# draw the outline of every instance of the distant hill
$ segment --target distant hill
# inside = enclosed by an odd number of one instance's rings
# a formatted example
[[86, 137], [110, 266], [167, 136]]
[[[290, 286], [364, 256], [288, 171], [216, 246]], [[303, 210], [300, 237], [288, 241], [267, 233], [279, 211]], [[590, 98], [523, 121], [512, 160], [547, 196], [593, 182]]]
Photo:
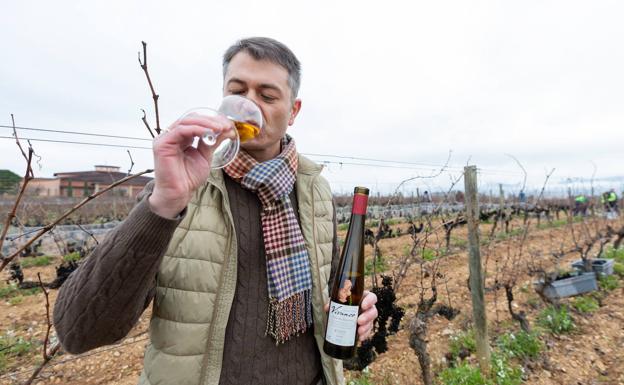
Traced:
[[10, 192], [16, 192], [19, 186], [19, 184], [22, 178], [18, 175], [9, 170], [0, 170], [0, 194]]

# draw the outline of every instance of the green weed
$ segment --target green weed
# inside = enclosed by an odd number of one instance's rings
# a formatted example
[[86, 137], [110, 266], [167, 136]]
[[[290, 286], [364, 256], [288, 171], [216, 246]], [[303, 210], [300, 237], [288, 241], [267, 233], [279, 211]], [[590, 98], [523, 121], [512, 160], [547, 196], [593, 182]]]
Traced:
[[523, 331], [512, 332], [501, 335], [497, 340], [497, 344], [502, 353], [507, 356], [522, 359], [536, 359], [542, 349], [542, 343], [538, 337], [537, 333], [527, 333]]
[[542, 223], [536, 226], [538, 230], [539, 229], [546, 229], [557, 228], [562, 227], [567, 225], [568, 223], [567, 219], [562, 219], [560, 220], [554, 220], [551, 222]]
[[522, 383], [522, 369], [516, 365], [511, 365], [505, 355], [493, 353], [491, 359], [491, 370], [494, 377], [493, 385], [518, 385]]
[[624, 247], [619, 247], [621, 248], [616, 249], [612, 246], [609, 246], [603, 251], [602, 256], [604, 258], [613, 259], [617, 262], [624, 264]]
[[367, 366], [362, 372], [361, 372], [357, 378], [350, 379], [348, 383], [348, 385], [374, 385], [371, 378], [370, 377], [370, 371]]
[[44, 255], [45, 256], [41, 256], [32, 258], [22, 258], [20, 262], [22, 268], [28, 268], [34, 266], [46, 266], [51, 264], [52, 262], [52, 257]]
[[495, 235], [496, 240], [500, 241], [504, 241], [522, 234], [524, 230], [523, 228], [516, 228], [511, 230], [507, 233], [508, 232], [500, 232]]
[[619, 280], [617, 276], [613, 275], [608, 275], [610, 276], [599, 276], [599, 285], [603, 290], [607, 291], [611, 291], [617, 289], [619, 286]]
[[4, 373], [10, 361], [19, 356], [22, 356], [28, 353], [35, 347], [33, 343], [24, 339], [23, 337], [13, 335], [8, 333], [4, 335], [0, 335], [0, 373]]
[[446, 369], [441, 372], [438, 377], [439, 383], [443, 385], [518, 385], [522, 383], [522, 369], [515, 365], [510, 364], [507, 358], [503, 355], [493, 353], [491, 360], [491, 378], [484, 377], [479, 368], [471, 365], [467, 363], [463, 363], [455, 367]]
[[503, 232], [498, 232], [500, 233], [496, 233], [495, 238], [498, 241], [504, 241], [509, 239], [510, 237], [511, 236], [507, 233]]
[[566, 306], [560, 306], [559, 309], [552, 306], [549, 306], [540, 313], [537, 320], [539, 325], [549, 330], [554, 334], [562, 334], [571, 332], [575, 326]]
[[10, 298], [17, 295], [19, 290], [15, 284], [9, 284], [4, 286], [0, 287], [0, 298]]
[[466, 363], [460, 365], [455, 367], [445, 369], [440, 373], [438, 378], [441, 384], [446, 385], [490, 385], [490, 381], [483, 377], [479, 368], [473, 366]]
[[63, 256], [63, 261], [66, 262], [70, 262], [74, 261], [75, 262], [81, 259], [80, 253], [77, 251], [74, 252]]
[[19, 296], [27, 296], [36, 294], [41, 291], [39, 287], [36, 287], [28, 289], [19, 289], [15, 283], [11, 283], [9, 284], [0, 286], [0, 298], [8, 299]]
[[467, 239], [461, 238], [451, 237], [451, 245], [458, 248], [466, 248], [468, 244], [468, 240]]
[[624, 264], [622, 263], [615, 262], [614, 265], [613, 270], [614, 268], [614, 273], [618, 275], [620, 278], [624, 278]]
[[599, 309], [599, 305], [598, 301], [594, 298], [590, 296], [583, 296], [575, 298], [572, 302], [572, 306], [580, 312], [583, 313], [590, 313], [595, 311]]
[[459, 356], [459, 353], [463, 350], [473, 353], [476, 352], [476, 344], [474, 330], [471, 329], [467, 331], [459, 333], [455, 335], [451, 336], [449, 348], [450, 348], [450, 353], [454, 359]]
[[11, 306], [14, 306], [19, 304], [23, 301], [24, 297], [20, 295], [12, 297], [8, 299], [8, 301]]
[[[375, 269], [377, 274], [387, 271], [389, 267], [383, 256], [379, 257], [381, 258], [377, 258], [375, 265]], [[373, 258], [371, 258], [365, 261], [365, 275], [369, 275], [372, 274], [373, 270]]]
[[423, 260], [427, 261], [431, 261], [437, 258], [436, 251], [432, 249], [428, 248], [424, 248], [426, 249], [422, 250], [422, 256]]

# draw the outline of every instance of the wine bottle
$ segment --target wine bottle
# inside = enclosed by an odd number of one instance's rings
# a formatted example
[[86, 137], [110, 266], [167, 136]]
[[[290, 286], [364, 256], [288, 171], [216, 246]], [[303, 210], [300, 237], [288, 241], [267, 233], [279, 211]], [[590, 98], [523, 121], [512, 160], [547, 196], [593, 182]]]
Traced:
[[325, 340], [323, 349], [326, 354], [338, 359], [347, 359], [354, 356], [356, 349], [357, 321], [364, 288], [364, 253], [365, 221], [368, 199], [369, 189], [364, 187], [355, 187], [351, 217], [347, 234], [336, 274], [330, 295], [330, 305], [326, 328]]

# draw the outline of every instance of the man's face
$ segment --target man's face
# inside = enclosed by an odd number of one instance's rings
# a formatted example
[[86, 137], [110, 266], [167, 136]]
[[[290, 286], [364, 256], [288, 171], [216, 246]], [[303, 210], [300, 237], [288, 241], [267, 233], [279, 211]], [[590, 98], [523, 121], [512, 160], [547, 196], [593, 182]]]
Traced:
[[242, 95], [254, 101], [261, 109], [264, 120], [264, 125], [258, 137], [241, 144], [241, 147], [248, 151], [253, 157], [260, 161], [271, 159], [280, 153], [280, 141], [284, 135], [288, 126], [293, 124], [301, 105], [300, 100], [292, 101], [291, 89], [288, 84], [288, 71], [281, 66], [266, 60], [256, 60], [244, 51], [235, 55], [230, 62], [224, 80], [224, 96], [233, 94]]

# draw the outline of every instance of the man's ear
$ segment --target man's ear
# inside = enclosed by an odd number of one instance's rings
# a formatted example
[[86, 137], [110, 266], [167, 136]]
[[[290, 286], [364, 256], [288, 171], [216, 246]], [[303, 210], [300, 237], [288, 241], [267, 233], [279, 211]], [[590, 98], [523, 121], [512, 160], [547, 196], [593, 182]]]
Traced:
[[289, 122], [288, 120], [288, 125], [291, 126], [294, 124], [295, 119], [297, 116], [301, 108], [301, 101], [300, 99], [296, 99], [293, 104], [290, 113]]

